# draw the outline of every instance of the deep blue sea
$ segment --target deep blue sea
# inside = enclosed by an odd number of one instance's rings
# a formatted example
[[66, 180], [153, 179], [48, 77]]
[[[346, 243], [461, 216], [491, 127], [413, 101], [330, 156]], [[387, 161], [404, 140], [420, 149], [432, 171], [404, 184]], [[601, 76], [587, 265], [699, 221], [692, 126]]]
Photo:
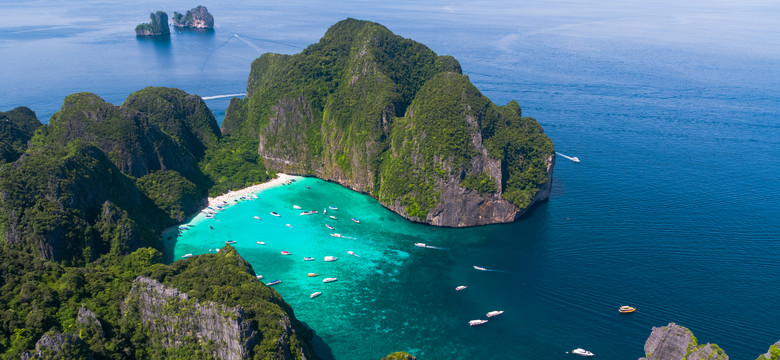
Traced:
[[[193, 219], [194, 228], [167, 244], [169, 258], [212, 251], [229, 240], [266, 280], [284, 280], [275, 287], [294, 308], [297, 317], [316, 330], [321, 358], [376, 359], [400, 349], [426, 359], [567, 359], [565, 352], [580, 346], [595, 353], [597, 359], [634, 359], [644, 356], [643, 345], [652, 327], [674, 322], [690, 328], [701, 342], [717, 343], [734, 359], [754, 359], [780, 338], [780, 54], [780, 4], [772, 1], [430, 1], [359, 2], [355, 1], [204, 2], [217, 21], [214, 33], [174, 32], [168, 42], [136, 38], [132, 29], [153, 11], [180, 12], [199, 4], [180, 1], [162, 2], [56, 1], [4, 2], [0, 36], [0, 112], [27, 105], [44, 121], [59, 109], [66, 94], [89, 90], [118, 105], [131, 92], [147, 86], [171, 86], [206, 97], [244, 92], [251, 61], [264, 52], [295, 53], [319, 39], [331, 24], [348, 17], [377, 21], [395, 33], [422, 42], [440, 54], [454, 55], [475, 85], [498, 105], [517, 99], [525, 115], [536, 117], [561, 153], [581, 158], [580, 164], [557, 158], [551, 198], [517, 223], [466, 229], [443, 229], [409, 223], [367, 197], [316, 179], [303, 179], [290, 186], [277, 187], [219, 213], [215, 220]], [[205, 100], [221, 122], [229, 98]], [[490, 310], [506, 311], [481, 327], [468, 327], [467, 320], [483, 318]], [[300, 216], [292, 205], [321, 211], [318, 215]], [[638, 307], [634, 314], [618, 314], [620, 304]], [[328, 204], [340, 208], [328, 212], [336, 221], [320, 214]], [[326, 222], [345, 238], [330, 237]], [[340, 280], [324, 285], [319, 279], [333, 276]], [[322, 262], [327, 254], [339, 257], [337, 262]], [[418, 241], [443, 249], [414, 247]], [[313, 291], [323, 291], [322, 297], [308, 298]], [[475, 271], [474, 264], [496, 271]]]

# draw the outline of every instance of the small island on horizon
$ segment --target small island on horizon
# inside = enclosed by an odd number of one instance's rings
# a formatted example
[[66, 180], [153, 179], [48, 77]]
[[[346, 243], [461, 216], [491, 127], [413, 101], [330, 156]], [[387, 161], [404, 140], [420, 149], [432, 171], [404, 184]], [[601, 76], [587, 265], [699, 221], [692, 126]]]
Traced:
[[158, 11], [150, 14], [150, 23], [142, 23], [136, 26], [135, 30], [136, 36], [170, 36], [170, 30], [168, 24], [168, 16], [166, 12], [162, 11]]
[[205, 6], [200, 5], [190, 10], [187, 10], [185, 15], [174, 11], [174, 15], [172, 19], [172, 26], [179, 28], [186, 28], [206, 30], [210, 30], [214, 28], [214, 19]]

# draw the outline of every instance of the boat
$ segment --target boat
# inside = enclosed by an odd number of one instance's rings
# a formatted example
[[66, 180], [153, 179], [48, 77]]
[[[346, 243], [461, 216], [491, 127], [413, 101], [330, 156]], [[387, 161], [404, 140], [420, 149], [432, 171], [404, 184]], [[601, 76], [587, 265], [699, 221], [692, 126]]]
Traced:
[[213, 214], [208, 214], [204, 216], [206, 217], [205, 218], [209, 219], [213, 219], [214, 218]]
[[310, 277], [316, 277], [319, 275], [316, 273], [308, 273], [307, 276]]
[[259, 280], [264, 278], [263, 275], [256, 275], [256, 278]]
[[424, 243], [415, 243], [414, 245], [421, 248], [425, 248], [426, 246], [426, 244]]
[[291, 255], [292, 253], [288, 251], [281, 251], [281, 254], [284, 255]]
[[272, 286], [278, 284], [282, 282], [281, 280], [274, 280], [265, 284], [267, 286]]
[[340, 238], [344, 236], [338, 233], [331, 233], [330, 235], [334, 237]]
[[332, 215], [328, 217], [332, 218], [330, 219], [336, 220], [338, 219], [334, 216]]
[[303, 260], [306, 261], [313, 261], [316, 260], [312, 257], [304, 257]]
[[354, 218], [351, 218], [352, 221], [359, 224], [360, 222], [360, 221], [353, 217]]
[[454, 289], [457, 291], [460, 291], [466, 289], [467, 287], [468, 286], [460, 285], [462, 286], [458, 286]]
[[273, 211], [270, 212], [271, 215], [279, 217], [280, 215], [277, 213]]
[[286, 224], [287, 227], [292, 228], [291, 224]]
[[334, 206], [329, 206], [328, 208], [332, 210], [338, 210], [338, 208]]
[[303, 208], [297, 205], [293, 205], [293, 208], [299, 210]]
[[323, 293], [318, 291], [319, 292], [315, 292], [310, 295], [311, 300], [312, 299], [321, 295]]
[[481, 320], [477, 319], [479, 320], [470, 320], [469, 323], [470, 326], [475, 326], [484, 324], [488, 322], [488, 320]]
[[321, 281], [324, 283], [328, 283], [337, 281], [337, 278], [326, 278]]
[[634, 307], [628, 306], [620, 306], [619, 311], [619, 312], [624, 313], [630, 313], [635, 311], [636, 310]]
[[334, 256], [325, 256], [324, 259], [324, 261], [329, 262], [336, 261], [338, 258]]
[[581, 348], [577, 348], [571, 351], [573, 352], [571, 353], [576, 354], [582, 356], [594, 356], [594, 354], [592, 352], [585, 350]]
[[483, 267], [477, 266], [473, 266], [474, 269], [482, 271], [486, 271], [487, 269]]
[[188, 258], [193, 256], [193, 254], [191, 253], [189, 253], [184, 255], [183, 254], [182, 258]]
[[311, 211], [302, 212], [298, 215], [307, 215], [316, 214], [319, 212], [315, 210], [309, 210]]
[[325, 225], [328, 229], [333, 230], [336, 228], [328, 224], [325, 224]]
[[570, 160], [574, 162], [579, 163], [580, 161], [580, 159], [579, 158], [575, 156], [576, 157], [572, 157]]
[[488, 318], [489, 317], [494, 317], [500, 315], [504, 313], [504, 311], [491, 311], [486, 314]]
[[261, 219], [259, 216], [254, 216], [254, 219], [258, 220], [262, 220]]
[[265, 242], [259, 241], [257, 241], [256, 244], [261, 245], [265, 245]]
[[229, 240], [224, 242], [226, 243], [224, 244], [234, 244], [237, 242], [234, 240]]
[[356, 254], [352, 251], [351, 250], [346, 252], [349, 254], [357, 257], [361, 257], [360, 256]]

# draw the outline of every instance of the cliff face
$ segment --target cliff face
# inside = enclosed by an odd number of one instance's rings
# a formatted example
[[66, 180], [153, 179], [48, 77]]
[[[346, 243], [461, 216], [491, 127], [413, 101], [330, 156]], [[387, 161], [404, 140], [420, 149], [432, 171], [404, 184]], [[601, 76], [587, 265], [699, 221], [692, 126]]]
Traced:
[[548, 198], [554, 163], [552, 143], [533, 118], [523, 118], [516, 101], [502, 107], [492, 104], [461, 74], [460, 65], [453, 57], [439, 56], [423, 45], [397, 36], [379, 24], [349, 19], [333, 25], [321, 40], [295, 56], [265, 54], [253, 62], [247, 88], [247, 100], [234, 100], [226, 113], [222, 133], [248, 137], [258, 142], [258, 151], [269, 169], [296, 174], [316, 176], [374, 196], [384, 205], [411, 220], [442, 226], [469, 226], [514, 221], [535, 202]]
[[36, 129], [42, 125], [33, 111], [25, 107], [19, 107], [7, 112], [0, 112], [0, 165], [4, 163], [14, 161], [20, 157], [27, 147], [27, 143], [33, 135]]
[[197, 7], [187, 11], [185, 15], [175, 12], [172, 21], [173, 26], [178, 27], [201, 29], [213, 29], [214, 25], [214, 19], [205, 6], [197, 6]]
[[721, 360], [727, 360], [730, 358], [717, 345], [708, 343], [704, 345], [698, 345], [697, 340], [690, 330], [686, 328], [670, 322], [667, 326], [661, 327], [653, 327], [652, 332], [645, 344], [644, 349], [647, 356], [638, 360], [710, 360], [714, 359]]
[[167, 13], [162, 11], [158, 11], [155, 13], [150, 13], [150, 23], [143, 23], [138, 25], [135, 29], [136, 36], [169, 36], [170, 32]]

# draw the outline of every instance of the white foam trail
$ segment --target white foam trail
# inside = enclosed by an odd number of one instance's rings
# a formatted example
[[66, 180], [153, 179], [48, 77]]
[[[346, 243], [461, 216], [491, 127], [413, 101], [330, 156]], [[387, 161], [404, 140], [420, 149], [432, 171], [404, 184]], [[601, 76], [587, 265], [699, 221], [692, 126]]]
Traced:
[[223, 98], [234, 97], [241, 96], [245, 96], [245, 93], [239, 93], [237, 94], [229, 94], [212, 96], [202, 97], [203, 100], [207, 100]]
[[428, 245], [426, 245], [426, 248], [437, 249], [441, 250], [445, 250], [448, 248], [434, 246]]
[[260, 47], [240, 37], [239, 36], [239, 35], [234, 33], [234, 36], [251, 47], [258, 51], [262, 53], [263, 51]]
[[555, 153], [558, 154], [558, 155], [572, 161], [576, 162], [580, 162], [579, 158], [577, 157], [571, 157], [558, 152]]

